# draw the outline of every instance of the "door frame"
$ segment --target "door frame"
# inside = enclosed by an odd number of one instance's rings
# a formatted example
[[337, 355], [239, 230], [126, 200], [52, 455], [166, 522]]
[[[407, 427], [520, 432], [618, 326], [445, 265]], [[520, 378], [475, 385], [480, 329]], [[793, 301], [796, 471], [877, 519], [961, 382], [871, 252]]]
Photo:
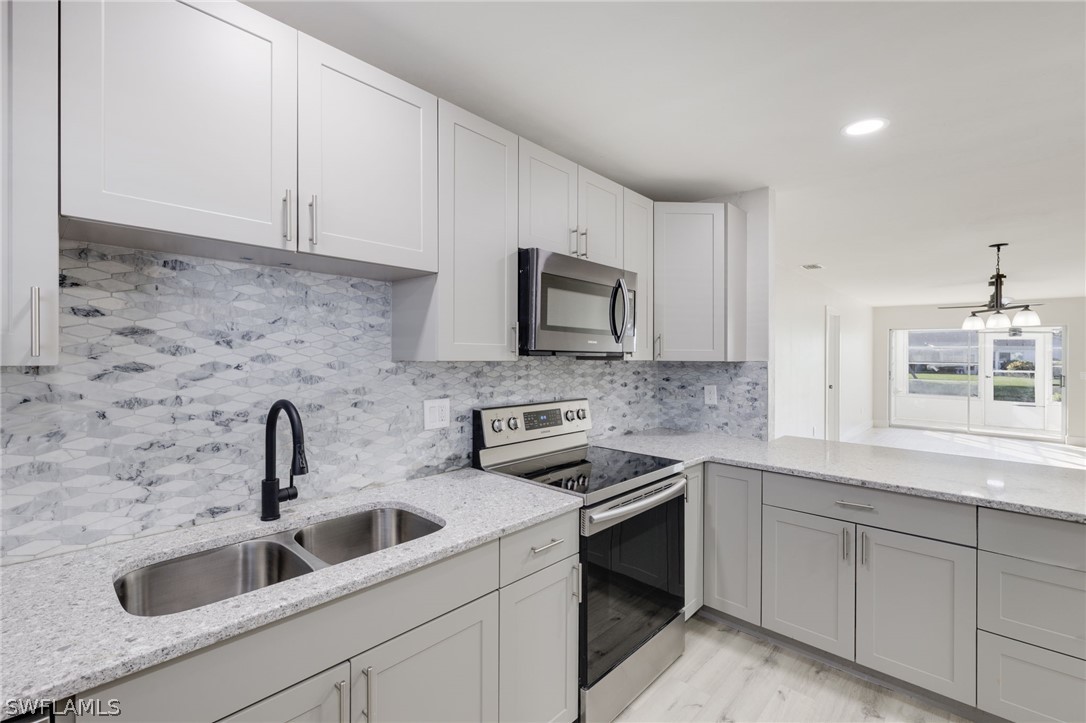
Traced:
[[824, 343], [825, 348], [824, 383], [824, 438], [828, 441], [840, 441], [840, 346], [841, 342], [840, 313], [835, 307], [825, 306]]

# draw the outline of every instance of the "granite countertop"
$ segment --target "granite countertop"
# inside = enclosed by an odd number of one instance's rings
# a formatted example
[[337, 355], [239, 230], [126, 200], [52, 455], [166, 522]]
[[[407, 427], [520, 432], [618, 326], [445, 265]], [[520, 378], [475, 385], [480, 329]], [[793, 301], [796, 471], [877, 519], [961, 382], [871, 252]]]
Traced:
[[[0, 664], [0, 703], [14, 698], [57, 699], [79, 693], [408, 572], [580, 507], [580, 498], [492, 474], [466, 469], [435, 476], [365, 489], [321, 500], [284, 504], [282, 518], [269, 524], [252, 515], [0, 568], [0, 632], [4, 652]], [[150, 563], [299, 527], [310, 523], [384, 505], [400, 507], [446, 523], [442, 529], [425, 537], [194, 610], [157, 617], [136, 617], [122, 610], [112, 585], [115, 577]]]
[[1077, 522], [1086, 524], [1086, 471], [1058, 467], [866, 445], [791, 437], [778, 438], [769, 442], [736, 438], [718, 433], [684, 432], [659, 429], [593, 441], [600, 446], [679, 459], [689, 465], [710, 461], [836, 482]]

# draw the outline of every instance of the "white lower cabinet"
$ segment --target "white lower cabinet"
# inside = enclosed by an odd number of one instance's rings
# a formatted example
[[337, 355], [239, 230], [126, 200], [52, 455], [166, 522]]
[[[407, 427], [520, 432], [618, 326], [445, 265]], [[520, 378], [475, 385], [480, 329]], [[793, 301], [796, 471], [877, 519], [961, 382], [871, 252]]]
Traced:
[[768, 506], [763, 509], [763, 559], [762, 624], [769, 629], [847, 659], [853, 659], [855, 626], [854, 560], [855, 525], [831, 519]]
[[704, 605], [756, 625], [761, 624], [762, 471], [709, 462], [705, 467], [704, 502]]
[[498, 714], [498, 596], [495, 592], [438, 618], [351, 659], [351, 721], [372, 721], [412, 723], [454, 721], [494, 721]]
[[684, 619], [689, 619], [704, 603], [704, 471], [705, 465], [696, 465], [686, 469], [687, 481], [684, 527], [685, 542], [684, 547], [684, 586], [685, 594]]
[[858, 544], [860, 562], [856, 574], [856, 662], [972, 706], [975, 702], [976, 664], [976, 551], [971, 548], [889, 531], [860, 526]]
[[1016, 722], [1055, 721], [1066, 723], [1080, 723], [1086, 719], [1086, 661], [983, 631], [977, 631], [978, 656], [977, 708]]
[[268, 723], [272, 722], [295, 723], [343, 723], [350, 707], [350, 664], [344, 663], [292, 686], [221, 720], [220, 723]]
[[578, 717], [578, 591], [580, 569], [577, 556], [572, 556], [500, 589], [500, 649], [499, 716], [500, 721], [569, 723]]

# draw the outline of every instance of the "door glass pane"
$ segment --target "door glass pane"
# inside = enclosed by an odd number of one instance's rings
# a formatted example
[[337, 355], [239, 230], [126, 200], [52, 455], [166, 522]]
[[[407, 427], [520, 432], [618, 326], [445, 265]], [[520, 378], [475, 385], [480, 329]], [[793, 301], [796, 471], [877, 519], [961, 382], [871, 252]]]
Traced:
[[921, 330], [908, 332], [907, 364], [908, 368], [908, 394], [948, 396], [977, 396], [977, 336], [975, 331], [953, 330]]
[[1036, 343], [1035, 339], [1011, 338], [994, 340], [992, 365], [993, 379], [993, 401], [1004, 401], [1022, 403], [1036, 403]]
[[1064, 376], [1063, 353], [1063, 343], [1062, 330], [1053, 331], [1052, 344], [1052, 402], [1062, 402], [1063, 392], [1065, 383]]

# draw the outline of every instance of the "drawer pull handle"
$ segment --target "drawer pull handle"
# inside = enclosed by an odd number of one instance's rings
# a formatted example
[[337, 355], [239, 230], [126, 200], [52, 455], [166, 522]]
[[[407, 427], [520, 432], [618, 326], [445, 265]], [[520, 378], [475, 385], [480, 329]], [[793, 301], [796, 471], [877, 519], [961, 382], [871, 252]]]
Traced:
[[850, 508], [874, 511], [876, 508], [872, 505], [841, 500], [838, 500], [834, 503], [840, 506]]
[[551, 542], [542, 546], [538, 547], [532, 547], [530, 551], [532, 555], [538, 554], [546, 550], [556, 546], [564, 542], [564, 538], [560, 539], [556, 539], [552, 538]]

